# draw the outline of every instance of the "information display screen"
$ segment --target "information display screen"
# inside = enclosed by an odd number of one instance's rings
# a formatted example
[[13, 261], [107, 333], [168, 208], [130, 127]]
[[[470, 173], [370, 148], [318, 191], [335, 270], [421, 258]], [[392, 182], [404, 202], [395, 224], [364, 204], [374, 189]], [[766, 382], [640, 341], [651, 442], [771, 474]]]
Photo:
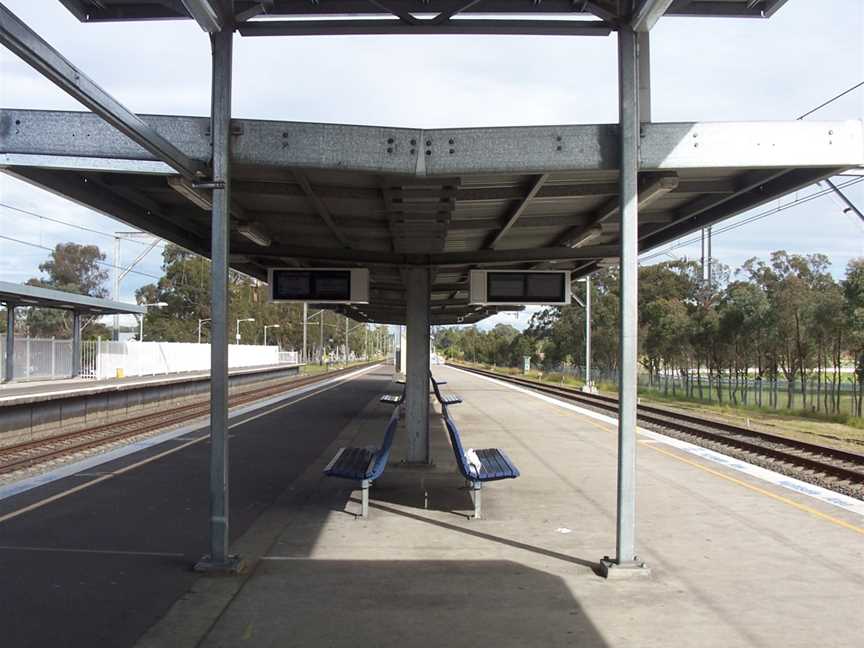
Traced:
[[487, 293], [486, 300], [491, 303], [531, 303], [535, 302], [548, 303], [560, 303], [566, 301], [566, 290], [567, 286], [566, 273], [511, 272], [502, 272], [488, 271], [487, 276]]
[[274, 301], [337, 301], [346, 302], [351, 300], [351, 270], [301, 270], [279, 269], [272, 272], [272, 297]]

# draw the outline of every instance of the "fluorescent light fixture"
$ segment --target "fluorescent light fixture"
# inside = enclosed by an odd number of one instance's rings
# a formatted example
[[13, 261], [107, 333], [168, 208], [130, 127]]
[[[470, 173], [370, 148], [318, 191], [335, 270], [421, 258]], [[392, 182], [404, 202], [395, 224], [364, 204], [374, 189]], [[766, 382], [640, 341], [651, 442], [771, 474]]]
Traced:
[[167, 179], [168, 185], [178, 193], [186, 198], [201, 209], [208, 211], [212, 208], [212, 200], [207, 194], [193, 187], [191, 182], [186, 179], [179, 176], [172, 176]]
[[271, 238], [252, 225], [242, 225], [238, 227], [238, 233], [257, 245], [264, 247], [270, 246], [272, 242]]

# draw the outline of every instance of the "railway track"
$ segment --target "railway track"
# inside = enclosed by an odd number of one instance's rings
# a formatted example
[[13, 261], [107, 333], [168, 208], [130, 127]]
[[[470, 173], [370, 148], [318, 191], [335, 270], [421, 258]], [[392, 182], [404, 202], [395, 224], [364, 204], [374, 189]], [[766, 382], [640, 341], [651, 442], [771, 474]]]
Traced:
[[[643, 427], [697, 444], [826, 488], [864, 500], [864, 455], [852, 452], [746, 428], [732, 424], [691, 415], [656, 406], [639, 405], [637, 409], [637, 421]], [[610, 396], [588, 394], [569, 388], [545, 384], [532, 380], [454, 364], [460, 369], [522, 386], [581, 404], [604, 413], [617, 414], [618, 399]]]
[[[203, 401], [172, 407], [168, 409], [126, 418], [35, 441], [0, 448], [0, 476], [66, 456], [147, 434], [204, 417], [209, 415], [209, 399]], [[282, 393], [286, 390], [305, 386], [374, 364], [368, 363], [303, 378], [290, 378], [237, 392], [229, 398], [229, 407], [239, 406]]]

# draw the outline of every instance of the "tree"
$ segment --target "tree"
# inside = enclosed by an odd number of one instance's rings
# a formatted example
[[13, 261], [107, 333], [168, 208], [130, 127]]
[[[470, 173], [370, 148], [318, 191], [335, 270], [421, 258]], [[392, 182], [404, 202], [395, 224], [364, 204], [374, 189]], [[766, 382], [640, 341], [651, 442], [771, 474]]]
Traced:
[[[76, 294], [102, 298], [107, 297], [108, 291], [104, 286], [109, 274], [102, 266], [106, 256], [94, 245], [81, 245], [70, 242], [58, 244], [50, 254], [48, 259], [39, 265], [39, 270], [48, 276], [44, 278], [32, 278], [27, 281], [28, 285], [53, 289]], [[28, 336], [37, 337], [71, 337], [72, 319], [68, 312], [56, 309], [29, 308], [24, 317]], [[95, 337], [99, 335], [107, 335], [107, 328], [95, 323], [93, 318], [82, 322], [85, 337]]]
[[847, 340], [847, 345], [854, 363], [857, 386], [854, 405], [856, 415], [860, 417], [864, 408], [864, 352], [864, 257], [850, 260], [846, 270], [846, 274], [842, 284], [846, 307], [846, 314], [845, 319], [848, 331]]

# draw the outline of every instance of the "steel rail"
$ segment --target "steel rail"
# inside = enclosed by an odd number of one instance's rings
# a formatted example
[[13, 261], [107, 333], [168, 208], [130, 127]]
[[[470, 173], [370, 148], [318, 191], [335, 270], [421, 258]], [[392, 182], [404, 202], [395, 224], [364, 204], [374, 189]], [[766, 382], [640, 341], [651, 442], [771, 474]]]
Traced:
[[[209, 399], [159, 411], [114, 421], [43, 439], [0, 448], [0, 474], [6, 474], [63, 456], [128, 439], [206, 416], [209, 411]], [[246, 390], [231, 397], [228, 407], [234, 407], [256, 401], [283, 392], [288, 388], [293, 389], [313, 384], [351, 371], [370, 366], [375, 363], [365, 363], [313, 376], [283, 380], [263, 386]], [[77, 439], [94, 436], [98, 436], [74, 444]], [[118, 427], [128, 428], [117, 432]]]
[[[675, 430], [679, 432], [770, 458], [859, 486], [864, 485], [864, 455], [772, 434], [753, 430], [732, 424], [682, 413], [663, 408], [639, 404], [637, 411], [637, 421], [648, 426]], [[617, 413], [617, 399], [609, 396], [588, 394], [567, 388], [543, 384], [533, 380], [511, 376], [457, 364], [452, 365], [473, 373], [524, 386], [569, 400], [579, 402], [604, 411]], [[782, 447], [770, 447], [765, 444], [775, 444]]]

